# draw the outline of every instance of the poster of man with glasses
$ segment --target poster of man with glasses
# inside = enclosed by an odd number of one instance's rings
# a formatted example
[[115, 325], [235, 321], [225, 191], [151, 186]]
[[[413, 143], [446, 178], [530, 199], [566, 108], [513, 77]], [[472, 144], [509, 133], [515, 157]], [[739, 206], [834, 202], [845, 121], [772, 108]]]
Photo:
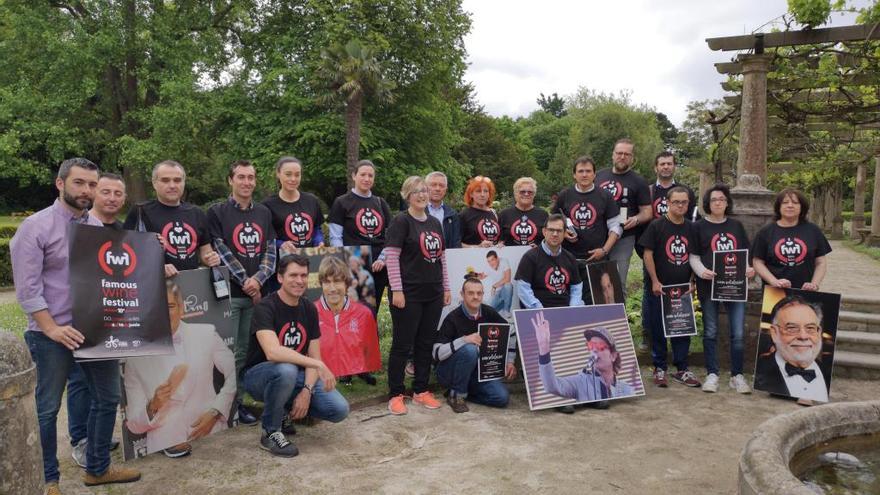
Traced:
[[827, 403], [830, 391], [834, 349], [840, 304], [840, 295], [793, 289], [784, 289], [764, 287], [761, 329], [756, 364], [754, 388], [778, 395]]

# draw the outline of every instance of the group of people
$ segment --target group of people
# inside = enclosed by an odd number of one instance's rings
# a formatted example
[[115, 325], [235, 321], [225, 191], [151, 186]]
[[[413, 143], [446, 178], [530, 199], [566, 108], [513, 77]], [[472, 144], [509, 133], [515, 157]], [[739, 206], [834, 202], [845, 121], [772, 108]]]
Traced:
[[[624, 286], [634, 250], [644, 259], [643, 346], [649, 342], [657, 387], [667, 387], [667, 341], [662, 330], [660, 294], [664, 285], [695, 282], [703, 313], [707, 376], [702, 389], [716, 392], [719, 374], [716, 350], [719, 304], [708, 297], [712, 251], [747, 249], [751, 246], [742, 224], [729, 216], [734, 205], [728, 188], [721, 183], [709, 189], [702, 198], [704, 216], [697, 221], [695, 193], [675, 180], [675, 155], [660, 152], [653, 165], [657, 176], [651, 185], [633, 169], [634, 142], [622, 138], [613, 146], [612, 167], [598, 170], [594, 159], [583, 155], [572, 164], [573, 185], [559, 192], [549, 212], [534, 204], [538, 183], [533, 178], [519, 178], [513, 185], [515, 204], [497, 213], [492, 207], [496, 190], [490, 177], [476, 176], [468, 181], [463, 198], [466, 207], [458, 213], [447, 202], [448, 178], [440, 172], [406, 178], [399, 192], [406, 208], [393, 216], [387, 201], [372, 192], [377, 167], [368, 160], [360, 161], [352, 173], [353, 189], [335, 199], [325, 218], [318, 198], [300, 189], [304, 165], [294, 157], [281, 157], [274, 166], [280, 189], [261, 203], [255, 201], [256, 169], [248, 160], [231, 163], [228, 174], [229, 197], [205, 211], [183, 201], [187, 172], [175, 161], [163, 161], [152, 167], [152, 183], [157, 198], [130, 208], [125, 222], [118, 222], [126, 200], [125, 183], [118, 174], [99, 173], [97, 165], [81, 157], [62, 162], [55, 182], [60, 195], [53, 205], [24, 220], [11, 243], [16, 295], [29, 320], [25, 337], [38, 370], [36, 397], [48, 493], [57, 493], [56, 418], [65, 387], [68, 389], [69, 431], [76, 461], [85, 468], [86, 485], [136, 481], [137, 470], [110, 466], [111, 439], [120, 393], [117, 361], [74, 362], [72, 351], [84, 341], [72, 323], [67, 228], [71, 222], [156, 233], [164, 251], [166, 276], [172, 278], [180, 271], [222, 265], [229, 269], [237, 390], [226, 395], [237, 404], [238, 422], [262, 425], [261, 447], [281, 457], [297, 455], [297, 448], [285, 437], [294, 431], [291, 421], [308, 415], [339, 422], [348, 415], [348, 402], [335, 389], [337, 378], [321, 357], [321, 324], [337, 324], [342, 313], [360, 307], [349, 289], [359, 277], [369, 275], [376, 309], [388, 288], [393, 337], [388, 359], [389, 410], [394, 415], [407, 414], [407, 401], [433, 410], [442, 406], [427, 386], [433, 366], [439, 383], [448, 389], [447, 402], [456, 413], [468, 410], [466, 400], [496, 407], [506, 407], [510, 394], [502, 382], [476, 380], [480, 323], [499, 323], [509, 318], [511, 293], [515, 292], [523, 309], [592, 304], [585, 264], [611, 259]], [[774, 204], [775, 221], [762, 229], [751, 243], [754, 270], [767, 285], [818, 290], [826, 271], [825, 255], [831, 250], [820, 229], [806, 220], [809, 204], [799, 191], [783, 190]], [[444, 250], [459, 247], [531, 246], [513, 275], [509, 267], [491, 265], [501, 275], [484, 285], [484, 277], [449, 280]], [[372, 260], [357, 273], [344, 260], [326, 257], [318, 275], [328, 288], [318, 302], [307, 299], [308, 258], [299, 253], [300, 247], [329, 246], [368, 246]], [[613, 363], [620, 363], [615, 342], [603, 328], [587, 332], [584, 337], [593, 350], [609, 353], [609, 365], [597, 368], [589, 378], [604, 399], [628, 386], [616, 380]], [[750, 391], [742, 372], [744, 303], [725, 303], [730, 321], [731, 387], [744, 394]], [[688, 367], [689, 337], [669, 338], [677, 371], [668, 376], [689, 387], [702, 383]], [[540, 358], [541, 374], [559, 390], [578, 386], [555, 379], [547, 351]], [[258, 421], [240, 402], [245, 391], [265, 405]], [[205, 434], [236, 407], [213, 409], [200, 431]], [[463, 302], [440, 321], [455, 289]], [[187, 442], [165, 450], [176, 458], [192, 451]], [[412, 396], [405, 394], [407, 361], [412, 361]], [[601, 282], [605, 299], [613, 297], [612, 283]], [[518, 374], [511, 358], [505, 374], [509, 380]], [[149, 414], [162, 405], [149, 401], [144, 407]], [[516, 352], [516, 339], [510, 339], [509, 355]]]

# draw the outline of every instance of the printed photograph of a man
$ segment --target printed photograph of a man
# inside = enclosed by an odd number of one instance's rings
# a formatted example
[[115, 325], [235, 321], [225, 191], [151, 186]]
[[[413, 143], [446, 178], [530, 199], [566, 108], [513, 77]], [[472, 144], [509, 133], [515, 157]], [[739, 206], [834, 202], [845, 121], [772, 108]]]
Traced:
[[603, 261], [598, 263], [592, 263], [587, 265], [587, 271], [590, 289], [592, 297], [592, 304], [596, 305], [601, 304], [607, 304], [624, 303], [623, 288], [618, 274], [616, 262]]

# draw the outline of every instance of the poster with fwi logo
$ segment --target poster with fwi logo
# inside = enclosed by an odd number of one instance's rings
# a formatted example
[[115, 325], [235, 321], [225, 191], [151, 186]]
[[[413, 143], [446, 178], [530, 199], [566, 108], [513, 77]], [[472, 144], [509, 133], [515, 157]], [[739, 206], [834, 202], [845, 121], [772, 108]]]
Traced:
[[102, 227], [75, 224], [70, 226], [70, 286], [73, 297], [73, 326], [83, 334], [85, 341], [74, 353], [75, 359], [116, 359], [125, 357], [168, 354], [173, 352], [165, 289], [162, 249], [155, 234], [118, 230]]

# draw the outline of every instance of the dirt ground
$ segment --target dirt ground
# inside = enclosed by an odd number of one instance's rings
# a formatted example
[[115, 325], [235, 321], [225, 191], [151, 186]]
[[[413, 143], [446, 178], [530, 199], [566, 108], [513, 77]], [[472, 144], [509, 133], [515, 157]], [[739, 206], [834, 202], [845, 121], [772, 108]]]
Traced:
[[[258, 448], [259, 427], [240, 427], [197, 442], [192, 456], [171, 460], [159, 454], [128, 463], [144, 473], [140, 483], [88, 490], [80, 483], [81, 470], [72, 464], [65, 429], [59, 427], [59, 457], [62, 467], [63, 493], [170, 494], [385, 493], [587, 493], [634, 494], [643, 493], [730, 494], [736, 491], [738, 457], [753, 430], [769, 417], [799, 409], [794, 402], [773, 398], [760, 391], [744, 397], [727, 388], [725, 375], [719, 393], [709, 394], [672, 383], [667, 390], [648, 385], [646, 397], [614, 401], [609, 410], [580, 409], [572, 416], [551, 411], [529, 412], [522, 384], [514, 385], [510, 407], [501, 411], [471, 404], [471, 413], [455, 414], [446, 406], [434, 412], [412, 405], [408, 416], [391, 417], [383, 404], [354, 411], [343, 423], [300, 427], [293, 440], [302, 452], [294, 459], [279, 459]], [[832, 401], [876, 399], [876, 383], [836, 378], [833, 383]], [[648, 369], [643, 369], [643, 379], [649, 380]]]

